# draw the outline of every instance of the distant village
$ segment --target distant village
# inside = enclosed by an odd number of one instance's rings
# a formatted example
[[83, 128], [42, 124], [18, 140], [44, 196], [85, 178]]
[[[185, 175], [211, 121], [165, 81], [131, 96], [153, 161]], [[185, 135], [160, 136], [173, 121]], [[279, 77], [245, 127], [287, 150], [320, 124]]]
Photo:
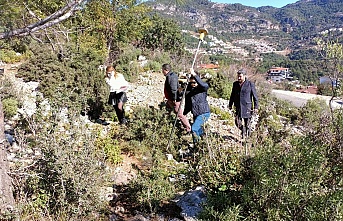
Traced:
[[[200, 53], [209, 54], [235, 54], [240, 56], [241, 57], [248, 57], [250, 53], [250, 52], [242, 47], [236, 45], [240, 45], [244, 46], [248, 45], [252, 46], [255, 51], [259, 53], [269, 53], [273, 52], [279, 54], [283, 54], [288, 53], [288, 50], [281, 51], [277, 51], [273, 46], [273, 45], [267, 42], [262, 40], [252, 39], [248, 39], [238, 40], [231, 42], [225, 42], [212, 35], [207, 35], [206, 37], [207, 41], [203, 40], [202, 44], [210, 46], [209, 47], [209, 49], [204, 50]], [[197, 38], [196, 34], [187, 30], [182, 30], [183, 33], [188, 33], [195, 38]], [[193, 53], [197, 50], [195, 49], [187, 49], [186, 47], [186, 50], [192, 53]]]

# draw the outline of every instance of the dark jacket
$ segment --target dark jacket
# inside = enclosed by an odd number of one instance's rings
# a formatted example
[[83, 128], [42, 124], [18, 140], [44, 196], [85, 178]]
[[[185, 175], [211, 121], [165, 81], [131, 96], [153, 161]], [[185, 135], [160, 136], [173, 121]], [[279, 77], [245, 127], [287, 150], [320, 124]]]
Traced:
[[208, 84], [202, 81], [199, 76], [195, 75], [195, 79], [198, 84], [197, 88], [193, 88], [189, 85], [187, 86], [185, 98], [185, 108], [183, 114], [185, 115], [191, 111], [191, 114], [192, 112], [194, 118], [202, 114], [209, 113], [210, 113], [210, 109], [209, 105], [207, 101], [207, 91], [209, 87]]
[[258, 99], [254, 83], [250, 82], [252, 81], [245, 80], [245, 81], [241, 87], [238, 81], [234, 82], [233, 85], [231, 96], [230, 95], [229, 108], [231, 109], [233, 104], [236, 108], [236, 115], [240, 116], [242, 118], [250, 118], [252, 113], [253, 109], [258, 109]]
[[178, 95], [177, 93], [179, 84], [178, 83], [178, 78], [177, 74], [173, 73], [174, 72], [169, 72], [166, 76], [166, 78], [164, 88], [165, 97], [169, 100], [175, 101], [179, 101], [181, 99], [178, 99]]

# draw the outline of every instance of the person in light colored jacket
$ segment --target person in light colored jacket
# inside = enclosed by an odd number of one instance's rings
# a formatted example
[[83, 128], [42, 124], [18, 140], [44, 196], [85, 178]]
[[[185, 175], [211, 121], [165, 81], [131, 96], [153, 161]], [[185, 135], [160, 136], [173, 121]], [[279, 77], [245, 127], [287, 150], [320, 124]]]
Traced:
[[125, 117], [124, 105], [127, 101], [127, 99], [126, 92], [129, 87], [129, 83], [125, 80], [124, 76], [116, 71], [113, 66], [108, 66], [106, 69], [105, 82], [109, 85], [110, 89], [110, 93], [108, 101], [108, 104], [113, 106], [116, 112], [116, 114], [120, 124], [125, 124], [127, 123], [127, 119]]

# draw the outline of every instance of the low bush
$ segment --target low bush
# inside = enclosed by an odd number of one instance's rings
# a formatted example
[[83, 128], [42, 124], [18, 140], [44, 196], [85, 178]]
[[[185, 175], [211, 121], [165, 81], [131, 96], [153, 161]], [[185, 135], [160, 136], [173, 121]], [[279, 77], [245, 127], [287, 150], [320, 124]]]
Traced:
[[140, 208], [144, 211], [156, 213], [162, 207], [163, 201], [167, 201], [174, 197], [177, 190], [175, 184], [169, 181], [166, 171], [155, 168], [151, 168], [153, 169], [145, 174], [140, 174], [140, 176], [129, 185], [132, 201], [138, 204]]
[[211, 106], [210, 105], [210, 109], [211, 113], [213, 113], [217, 115], [218, 115], [220, 120], [227, 120], [229, 121], [229, 125], [234, 125], [234, 116], [227, 111], [223, 111], [223, 110], [217, 107]]
[[[94, 144], [96, 137], [95, 131], [90, 131], [88, 127], [79, 121], [77, 115], [69, 114], [73, 121], [68, 123], [61, 118], [58, 111], [52, 110], [52, 114], [44, 116], [39, 112], [31, 118], [23, 119], [16, 128], [16, 137], [22, 148], [34, 150], [37, 154], [31, 157], [33, 162], [28, 166], [24, 163], [18, 163], [12, 174], [12, 178], [16, 181], [14, 185], [15, 191], [15, 199], [23, 205], [19, 206], [19, 215], [21, 220], [100, 220], [106, 212], [106, 203], [101, 197], [98, 190], [109, 185], [108, 175], [105, 169], [103, 160], [104, 158], [103, 151], [98, 150]], [[16, 171], [22, 171], [18, 174]]]
[[314, 100], [309, 100], [300, 110], [301, 121], [302, 125], [303, 125], [310, 130], [318, 130], [321, 126], [322, 128], [322, 124], [321, 120], [322, 116], [330, 114], [329, 113], [329, 108], [325, 101], [321, 99], [312, 99]]
[[228, 77], [227, 77], [220, 73], [217, 73], [217, 74], [208, 80], [209, 85], [210, 87], [208, 92], [210, 97], [211, 96], [217, 98], [221, 98], [229, 100], [230, 98], [231, 93], [232, 89], [232, 82], [229, 81]]
[[18, 104], [17, 100], [16, 100], [13, 98], [6, 98], [2, 100], [3, 107], [3, 111], [6, 118], [10, 118], [14, 116], [17, 112], [18, 108]]
[[162, 64], [158, 63], [160, 62], [154, 61], [148, 61], [148, 62], [144, 67], [145, 71], [149, 71], [150, 70], [156, 72], [160, 72], [162, 67]]
[[90, 49], [80, 50], [71, 45], [65, 52], [64, 57], [60, 57], [50, 49], [45, 47], [41, 47], [33, 48], [34, 54], [29, 60], [21, 65], [18, 71], [17, 77], [23, 78], [25, 82], [30, 81], [40, 82], [38, 89], [43, 95], [45, 99], [49, 99], [53, 106], [65, 107], [72, 110], [89, 114], [92, 119], [98, 119], [106, 109], [107, 98], [108, 94], [108, 88], [104, 80], [104, 76], [102, 71], [98, 70], [99, 65], [103, 62], [103, 55]]
[[99, 136], [98, 137], [96, 141], [96, 145], [99, 150], [103, 150], [106, 156], [107, 161], [114, 165], [118, 164], [118, 163], [122, 162], [121, 151], [121, 149], [117, 140], [112, 139], [112, 131], [116, 129], [115, 128], [111, 130], [110, 131], [109, 133], [105, 135]]
[[243, 207], [237, 203], [240, 201], [233, 196], [238, 194], [234, 191], [225, 191], [227, 192], [219, 191], [221, 192], [212, 193], [208, 194], [207, 201], [203, 206], [203, 209], [200, 214], [198, 218], [204, 221], [235, 221], [242, 220], [245, 218], [241, 215], [243, 211]]
[[2, 61], [6, 63], [13, 63], [18, 62], [26, 58], [26, 56], [21, 54], [17, 54], [15, 51], [11, 50], [2, 49], [1, 51], [0, 49], [0, 61]]

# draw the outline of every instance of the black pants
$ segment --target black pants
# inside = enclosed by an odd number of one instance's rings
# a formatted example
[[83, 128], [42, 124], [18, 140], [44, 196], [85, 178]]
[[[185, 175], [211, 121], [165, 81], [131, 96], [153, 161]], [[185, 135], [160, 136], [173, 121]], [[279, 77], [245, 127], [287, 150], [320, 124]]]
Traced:
[[251, 118], [241, 118], [238, 116], [236, 116], [235, 119], [235, 123], [237, 127], [241, 130], [241, 135], [243, 140], [245, 137], [249, 137], [251, 133], [251, 129], [250, 126], [251, 122]]
[[[125, 117], [124, 105], [127, 100], [127, 97], [125, 92], [115, 93], [117, 92], [110, 92], [108, 103], [108, 104], [113, 105], [114, 108], [118, 119], [121, 125], [122, 124], [128, 123]], [[119, 103], [121, 103], [123, 104], [120, 109], [118, 106]]]

